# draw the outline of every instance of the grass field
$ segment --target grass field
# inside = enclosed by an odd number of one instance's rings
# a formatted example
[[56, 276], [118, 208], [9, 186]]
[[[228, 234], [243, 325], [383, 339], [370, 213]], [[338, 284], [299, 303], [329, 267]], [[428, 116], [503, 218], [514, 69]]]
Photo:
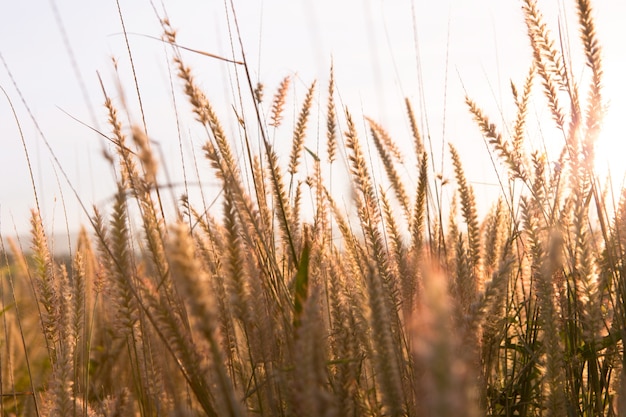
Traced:
[[[486, 215], [479, 218], [475, 194], [463, 170], [466, 157], [450, 145], [445, 154], [455, 171], [447, 186], [430, 164], [434, 159], [409, 99], [405, 106], [413, 137], [393, 139], [375, 119], [358, 119], [339, 105], [332, 67], [327, 80], [311, 82], [294, 115], [285, 118], [285, 102], [294, 81], [288, 76], [279, 86], [262, 86], [248, 76], [240, 86], [242, 114], [213, 106], [196, 81], [176, 43], [176, 32], [167, 20], [162, 21], [163, 37], [172, 47], [172, 71], [206, 137], [196, 163], [210, 166], [220, 194], [214, 203], [204, 194], [197, 205], [183, 193], [174, 211], [164, 208], [164, 195], [172, 192], [160, 182], [162, 165], [141, 123], [127, 125], [105, 84], [102, 89], [108, 117], [108, 136], [118, 192], [107, 209], [87, 208], [91, 216], [67, 259], [55, 259], [38, 210], [32, 210], [30, 244], [7, 239], [0, 251], [0, 416], [605, 416], [626, 415], [623, 339], [626, 329], [626, 199], [614, 206], [594, 173], [594, 151], [605, 107], [601, 51], [589, 0], [577, 0], [579, 43], [589, 77], [582, 87], [572, 81], [574, 72], [534, 0], [524, 0], [522, 9], [533, 54], [526, 79], [512, 85], [511, 99], [518, 111], [508, 127], [496, 125], [471, 96], [466, 99], [467, 108], [503, 171], [500, 195]], [[540, 97], [564, 146], [555, 161], [528, 144], [529, 101]], [[325, 136], [318, 148], [307, 147], [307, 128], [320, 113]], [[222, 120], [236, 116], [240, 135], [228, 138]], [[292, 132], [289, 148], [275, 142], [276, 132]], [[456, 189], [450, 206], [442, 197], [444, 186]], [[413, 143], [414, 155], [405, 155], [398, 142]], [[332, 183], [349, 177], [350, 193]], [[412, 163], [411, 178], [398, 168]], [[323, 113], [314, 110], [314, 102], [323, 102]], [[186, 166], [191, 179], [197, 167]]]

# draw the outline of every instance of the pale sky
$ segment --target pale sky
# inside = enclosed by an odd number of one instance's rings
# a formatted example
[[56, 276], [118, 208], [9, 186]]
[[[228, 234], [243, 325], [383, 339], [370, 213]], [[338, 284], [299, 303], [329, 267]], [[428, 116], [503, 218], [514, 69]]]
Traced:
[[[509, 80], [521, 86], [531, 61], [520, 0], [233, 0], [253, 78], [264, 83], [267, 103], [284, 76], [295, 75], [296, 107], [301, 103], [307, 85], [318, 79], [322, 130], [329, 68], [333, 57], [340, 103], [349, 107], [362, 128], [362, 114], [381, 122], [398, 142], [411, 140], [403, 104], [404, 97], [411, 98], [425, 134], [428, 127], [436, 156], [440, 158], [442, 143], [451, 142], [457, 145], [479, 199], [492, 200], [495, 181], [485, 145], [464, 104], [464, 88], [501, 127], [500, 108], [509, 125], [513, 117]], [[0, 8], [4, 20], [0, 28], [0, 51], [46, 139], [85, 204], [105, 207], [114, 190], [114, 179], [102, 156], [99, 136], [64, 114], [60, 109], [108, 134], [102, 95], [96, 73], [100, 72], [109, 96], [120, 99], [111, 57], [118, 59], [121, 82], [133, 123], [142, 122], [115, 0], [68, 0], [60, 1], [26, 0], [4, 3]], [[136, 34], [161, 37], [160, 27], [149, 0], [120, 0], [143, 101], [150, 138], [158, 142], [167, 157], [166, 164], [176, 183], [181, 178], [178, 138], [169, 82], [167, 49], [159, 42]], [[626, 112], [626, 24], [626, 2], [619, 0], [595, 0], [593, 4], [605, 65], [605, 97], [610, 105], [599, 158], [610, 157], [611, 168], [623, 174], [624, 135], [621, 121]], [[28, 114], [5, 68], [0, 66], [0, 82], [15, 107], [30, 155], [45, 221], [49, 229], [59, 233], [65, 229], [64, 210], [68, 212], [71, 232], [87, 221]], [[0, 94], [0, 232], [4, 236], [28, 232], [29, 210], [35, 206], [26, 161], [15, 118], [5, 96]], [[225, 56], [232, 56], [228, 22], [233, 20], [229, 1], [162, 0], [181, 45]], [[233, 66], [186, 51], [182, 53], [228, 128], [235, 128], [231, 110]], [[558, 30], [557, 17], [566, 15], [572, 48], [579, 48], [573, 0], [539, 0], [539, 5], [553, 31]], [[181, 84], [174, 79], [187, 157], [193, 146], [200, 161], [202, 139], [182, 97]], [[86, 100], [67, 51], [55, 12], [56, 7], [88, 96]], [[542, 125], [529, 126], [530, 139], [548, 134]], [[548, 112], [542, 100], [531, 110], [543, 119]], [[452, 176], [446, 146], [444, 176]], [[575, 75], [584, 73], [581, 62], [575, 63]], [[318, 133], [313, 127], [307, 140], [314, 142]], [[418, 76], [417, 50], [419, 54], [422, 84]], [[238, 44], [234, 56], [241, 57]]]

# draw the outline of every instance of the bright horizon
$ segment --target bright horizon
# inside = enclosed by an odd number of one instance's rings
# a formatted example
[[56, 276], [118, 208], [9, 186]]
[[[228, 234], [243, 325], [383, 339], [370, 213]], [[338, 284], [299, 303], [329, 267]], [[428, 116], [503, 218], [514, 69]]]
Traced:
[[[464, 89], [500, 128], [511, 125], [513, 114], [509, 81], [522, 85], [531, 59], [520, 0], [442, 1], [343, 1], [340, 7], [333, 1], [266, 0], [256, 4], [233, 0], [253, 80], [264, 83], [266, 107], [283, 76], [294, 75], [295, 101], [286, 116], [298, 111], [307, 85], [318, 79], [318, 92], [325, 97], [331, 58], [334, 64], [339, 106], [347, 106], [354, 115], [364, 139], [362, 114], [377, 120], [399, 142], [411, 137], [404, 109], [404, 96], [411, 100], [425, 136], [430, 135], [435, 156], [440, 158], [442, 143], [452, 142], [458, 148], [469, 180], [476, 189], [477, 198], [492, 203], [496, 181], [485, 143], [464, 102]], [[142, 124], [126, 46], [115, 2], [72, 2], [37, 2], [37, 9], [23, 1], [2, 6], [5, 24], [0, 28], [0, 51], [35, 118], [63, 168], [88, 209], [95, 203], [104, 208], [115, 190], [112, 173], [101, 154], [101, 138], [64, 113], [109, 134], [97, 72], [101, 75], [108, 95], [121, 104], [111, 57], [117, 58], [123, 91], [133, 124]], [[150, 138], [161, 145], [174, 183], [181, 181], [177, 126], [171, 98], [167, 49], [159, 42], [140, 35], [161, 37], [160, 26], [149, 2], [120, 2], [138, 77]], [[593, 1], [597, 33], [603, 47], [604, 99], [609, 106], [598, 148], [598, 176], [606, 176], [606, 165], [613, 169], [613, 181], [621, 183], [625, 164], [620, 164], [626, 148], [621, 118], [626, 112], [626, 51], [620, 40], [626, 39], [626, 27], [619, 18], [626, 15], [626, 2], [599, 0]], [[88, 223], [20, 99], [5, 68], [1, 68], [0, 82], [14, 105], [30, 156], [46, 227], [58, 234], [65, 231], [64, 211], [68, 212], [70, 232]], [[0, 158], [0, 231], [3, 237], [28, 233], [29, 211], [35, 204], [20, 134], [6, 97], [0, 98], [0, 132], [4, 145]], [[180, 45], [228, 57], [232, 56], [225, 5], [196, 1], [164, 1]], [[229, 131], [237, 132], [231, 108], [234, 67], [229, 64], [184, 51], [185, 58]], [[573, 1], [537, 2], [556, 38], [557, 17], [567, 17], [569, 43], [574, 51], [580, 51]], [[201, 164], [201, 142], [178, 80], [172, 80], [181, 119], [181, 130], [189, 158], [193, 148]], [[536, 99], [530, 114], [543, 121], [548, 113], [537, 81], [534, 88]], [[530, 140], [551, 139], [551, 123], [528, 126]], [[77, 64], [73, 68], [52, 5], [57, 9]], [[584, 66], [574, 54], [574, 76], [584, 77]], [[451, 177], [450, 161], [446, 146], [444, 176]], [[319, 99], [320, 124], [324, 123], [325, 99]], [[315, 125], [309, 131], [307, 141], [314, 143], [318, 134]], [[87, 100], [76, 77], [76, 67], [83, 78]], [[235, 58], [241, 57], [235, 40]], [[174, 191], [178, 197], [184, 190], [178, 187]], [[283, 128], [289, 133], [290, 119]]]

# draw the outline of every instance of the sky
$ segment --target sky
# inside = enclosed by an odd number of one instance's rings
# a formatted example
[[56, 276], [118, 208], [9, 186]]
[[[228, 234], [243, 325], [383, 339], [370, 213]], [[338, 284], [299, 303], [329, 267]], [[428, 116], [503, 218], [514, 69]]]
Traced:
[[[312, 80], [318, 80], [320, 90], [317, 103], [322, 125], [330, 62], [334, 65], [339, 104], [348, 107], [363, 127], [362, 114], [379, 121], [409, 151], [410, 130], [404, 109], [405, 96], [413, 102], [422, 130], [432, 143], [437, 167], [444, 176], [452, 176], [449, 159], [440, 159], [442, 146], [451, 141], [461, 153], [469, 181], [476, 189], [477, 198], [487, 206], [498, 191], [486, 146], [465, 105], [463, 96], [470, 95], [498, 125], [511, 125], [514, 116], [509, 81], [521, 85], [528, 70], [531, 55], [519, 0], [228, 0], [224, 1], [163, 0], [153, 7], [149, 0], [118, 0], [128, 37], [149, 135], [162, 152], [161, 166], [166, 166], [174, 184], [182, 178], [178, 137], [183, 137], [184, 159], [201, 155], [202, 138], [183, 98], [181, 83], [173, 79], [173, 100], [169, 48], [153, 38], [162, 36], [157, 16], [168, 16], [181, 45], [219, 55], [241, 57], [241, 48], [234, 41], [233, 7], [253, 80], [263, 82], [268, 102], [283, 77], [290, 75], [294, 80], [293, 114]], [[4, 63], [0, 68], [0, 85], [7, 93], [0, 95], [0, 233], [4, 236], [28, 233], [29, 212], [35, 204], [24, 147], [28, 150], [44, 222], [53, 233], [73, 232], [88, 221], [71, 189], [74, 188], [88, 211], [93, 204], [105, 209], [114, 193], [114, 177], [102, 155], [103, 141], [90, 127], [109, 134], [99, 75], [107, 92], [123, 110], [124, 121], [142, 124], [131, 65], [116, 0], [26, 0], [1, 4], [0, 49]], [[623, 174], [622, 155], [626, 155], [621, 119], [626, 113], [626, 46], [626, 27], [620, 18], [626, 15], [626, 2], [619, 0], [597, 0], [593, 2], [599, 40], [603, 47], [607, 115], [597, 163], [603, 176], [609, 166], [617, 183]], [[237, 131], [231, 110], [235, 70], [231, 64], [188, 52], [182, 54], [229, 129]], [[539, 5], [555, 35], [560, 23], [574, 49], [578, 47], [576, 18], [571, 0], [539, 0]], [[539, 123], [528, 128], [531, 141], [549, 134], [549, 128]], [[548, 112], [541, 99], [531, 110], [541, 121]], [[574, 59], [574, 74], [584, 77], [582, 61]], [[320, 126], [310, 136], [324, 135]], [[206, 169], [206, 184], [210, 186], [210, 171]]]

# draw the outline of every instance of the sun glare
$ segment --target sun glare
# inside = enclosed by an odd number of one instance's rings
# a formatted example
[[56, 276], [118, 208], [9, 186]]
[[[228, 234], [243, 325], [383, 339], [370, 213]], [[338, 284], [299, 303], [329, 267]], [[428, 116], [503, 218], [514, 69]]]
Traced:
[[614, 198], [609, 197], [617, 202], [624, 184], [626, 176], [626, 138], [623, 121], [621, 119], [626, 113], [623, 107], [610, 107], [608, 112], [605, 118], [595, 151], [595, 171], [597, 176], [601, 183], [605, 188], [609, 183], [613, 192]]

